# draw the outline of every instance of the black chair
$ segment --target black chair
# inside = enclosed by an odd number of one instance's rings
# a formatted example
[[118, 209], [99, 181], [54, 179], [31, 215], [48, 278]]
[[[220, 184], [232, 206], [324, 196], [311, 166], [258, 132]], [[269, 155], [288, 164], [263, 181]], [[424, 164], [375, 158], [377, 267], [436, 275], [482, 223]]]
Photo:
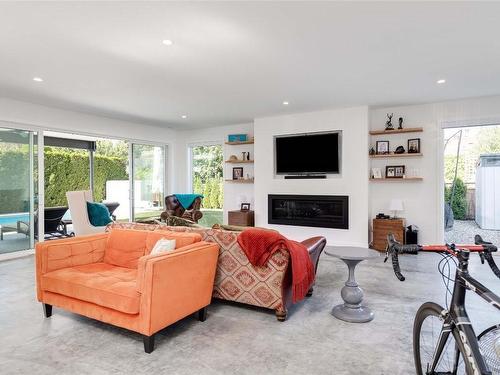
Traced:
[[[44, 209], [44, 225], [45, 239], [53, 239], [65, 237], [71, 236], [67, 232], [66, 222], [65, 224], [62, 220], [64, 215], [67, 211], [69, 207], [62, 206], [58, 207], [49, 207]], [[38, 238], [38, 215], [35, 215], [35, 222], [34, 224], [35, 238]]]
[[120, 203], [116, 202], [103, 202], [104, 206], [105, 204], [108, 209], [110, 214], [110, 215], [115, 222], [116, 220], [116, 216], [114, 215], [113, 214], [116, 209], [120, 206]]

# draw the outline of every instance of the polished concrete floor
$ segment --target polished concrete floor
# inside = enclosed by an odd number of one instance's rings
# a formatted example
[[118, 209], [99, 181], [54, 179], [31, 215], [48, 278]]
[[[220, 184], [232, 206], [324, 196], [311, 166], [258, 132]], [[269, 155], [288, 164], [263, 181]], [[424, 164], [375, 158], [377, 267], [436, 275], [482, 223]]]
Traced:
[[[265, 310], [219, 302], [210, 305], [208, 318], [203, 324], [191, 316], [160, 332], [157, 338], [156, 350], [150, 355], [144, 353], [141, 337], [137, 334], [54, 308], [54, 315], [48, 319], [43, 318], [41, 305], [35, 299], [34, 256], [0, 263], [0, 374], [249, 374], [413, 374], [411, 332], [414, 315], [420, 304], [429, 300], [444, 303], [444, 288], [436, 267], [440, 256], [429, 254], [404, 257], [401, 262], [407, 281], [401, 283], [393, 275], [390, 263], [382, 264], [382, 258], [360, 264], [357, 269], [357, 279], [366, 292], [366, 302], [375, 312], [375, 320], [365, 324], [352, 324], [337, 320], [329, 314], [332, 306], [340, 302], [340, 290], [346, 277], [346, 267], [342, 262], [322, 254], [314, 296], [296, 305], [285, 323], [277, 323], [273, 313]], [[470, 315], [478, 332], [490, 325], [500, 322], [500, 313], [472, 294], [467, 300]], [[470, 272], [496, 292], [500, 294], [500, 282], [475, 258]]]

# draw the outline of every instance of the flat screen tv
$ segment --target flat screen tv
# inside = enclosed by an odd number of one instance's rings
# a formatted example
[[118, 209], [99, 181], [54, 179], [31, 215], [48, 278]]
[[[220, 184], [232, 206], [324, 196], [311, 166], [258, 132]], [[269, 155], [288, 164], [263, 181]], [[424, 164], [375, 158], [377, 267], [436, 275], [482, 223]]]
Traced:
[[341, 131], [336, 132], [320, 133], [313, 133], [293, 135], [279, 136], [275, 137], [275, 166], [276, 174], [281, 175], [304, 175], [327, 174], [340, 174], [341, 136]]

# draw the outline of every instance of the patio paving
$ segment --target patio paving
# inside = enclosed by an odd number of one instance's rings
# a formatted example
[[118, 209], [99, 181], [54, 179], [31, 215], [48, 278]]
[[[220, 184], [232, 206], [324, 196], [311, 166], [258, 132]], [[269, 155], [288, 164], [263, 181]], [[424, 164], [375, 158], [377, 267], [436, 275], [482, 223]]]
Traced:
[[0, 241], [0, 254], [4, 253], [8, 253], [20, 250], [30, 249], [30, 243], [29, 239], [24, 234], [12, 233], [4, 233], [4, 239]]
[[491, 242], [500, 247], [500, 231], [492, 230], [485, 230], [480, 228], [475, 221], [471, 220], [455, 220], [452, 230], [444, 233], [445, 243], [453, 243], [470, 244], [474, 242], [474, 236], [477, 234], [481, 235], [484, 240]]

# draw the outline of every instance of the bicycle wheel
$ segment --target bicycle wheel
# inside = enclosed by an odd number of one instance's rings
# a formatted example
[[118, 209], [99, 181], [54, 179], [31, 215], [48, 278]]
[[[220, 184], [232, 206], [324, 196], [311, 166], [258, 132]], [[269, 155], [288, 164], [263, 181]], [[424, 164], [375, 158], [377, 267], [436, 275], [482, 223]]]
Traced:
[[489, 327], [478, 336], [478, 341], [481, 352], [485, 361], [489, 367], [493, 374], [500, 374], [500, 325]]
[[417, 375], [436, 375], [445, 374], [462, 375], [471, 373], [467, 371], [463, 359], [462, 347], [456, 343], [455, 333], [449, 335], [445, 346], [435, 368], [434, 372], [430, 372], [430, 368], [444, 322], [444, 319], [441, 313], [444, 309], [436, 303], [428, 302], [422, 305], [416, 314], [413, 331], [413, 343], [414, 357]]

